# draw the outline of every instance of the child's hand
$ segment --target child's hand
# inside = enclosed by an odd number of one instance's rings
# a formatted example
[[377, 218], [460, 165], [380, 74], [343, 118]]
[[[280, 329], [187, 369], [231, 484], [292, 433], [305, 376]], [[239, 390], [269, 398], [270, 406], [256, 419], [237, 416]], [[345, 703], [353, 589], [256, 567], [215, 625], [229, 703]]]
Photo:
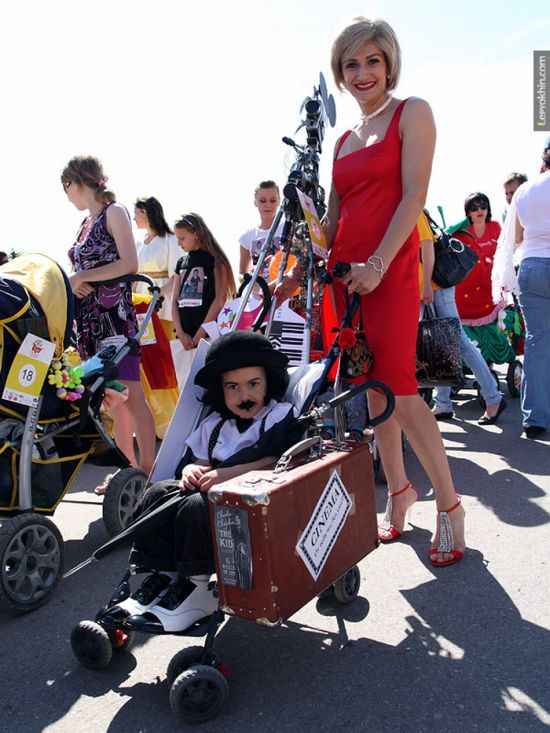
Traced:
[[179, 485], [180, 490], [192, 490], [197, 488], [201, 488], [200, 482], [204, 473], [212, 469], [208, 466], [203, 466], [195, 464], [188, 464], [183, 470]]
[[192, 337], [188, 334], [184, 332], [182, 332], [179, 337], [182, 344], [185, 350], [189, 350], [193, 348], [193, 346], [194, 346]]
[[193, 346], [198, 346], [199, 343], [202, 338], [207, 338], [207, 333], [204, 328], [200, 327], [193, 338], [192, 339]]
[[215, 485], [231, 479], [240, 473], [239, 467], [212, 469], [205, 466], [205, 471], [201, 477], [197, 484], [201, 491], [207, 491]]

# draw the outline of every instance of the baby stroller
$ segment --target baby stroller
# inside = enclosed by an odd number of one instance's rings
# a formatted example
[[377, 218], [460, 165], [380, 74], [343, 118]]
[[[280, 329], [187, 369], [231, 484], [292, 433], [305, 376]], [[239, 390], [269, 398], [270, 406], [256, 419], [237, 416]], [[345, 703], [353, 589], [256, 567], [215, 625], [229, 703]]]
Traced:
[[[173, 710], [187, 722], [202, 722], [217, 716], [228, 695], [228, 688], [222, 665], [213, 650], [214, 638], [226, 614], [241, 616], [269, 627], [278, 625], [323, 591], [343, 603], [349, 603], [359, 594], [360, 574], [356, 564], [378, 545], [372, 471], [368, 446], [350, 441], [326, 442], [320, 438], [320, 420], [323, 409], [332, 409], [369, 386], [382, 390], [387, 398], [387, 408], [373, 423], [384, 421], [393, 411], [393, 395], [382, 382], [368, 382], [336, 397], [326, 408], [310, 409], [327, 376], [334, 359], [334, 353], [316, 363], [299, 367], [292, 373], [284, 401], [293, 403], [300, 416], [271, 427], [254, 447], [254, 459], [283, 452], [275, 468], [250, 471], [237, 479], [214, 486], [208, 494], [216, 561], [218, 609], [189, 628], [172, 634], [190, 636], [207, 636], [204, 647], [183, 648], [171, 661], [167, 673], [171, 684], [170, 701]], [[150, 564], [142, 565], [143, 556], [133, 550], [130, 556], [130, 566], [105, 606], [98, 611], [94, 621], [81, 621], [70, 634], [73, 651], [80, 663], [94, 670], [108, 666], [114, 651], [129, 649], [136, 631], [161, 634], [166, 633], [161, 623], [136, 624], [131, 617], [116, 616], [110, 609], [130, 597], [132, 577], [158, 568]], [[152, 480], [172, 478], [181, 454], [181, 442], [202, 419], [194, 378], [204, 358], [206, 344], [201, 341], [188, 381], [151, 475]], [[99, 549], [83, 565], [102, 558], [118, 546], [131, 542], [163, 520], [182, 501], [178, 491], [166, 502], [135, 521], [124, 532]], [[332, 534], [317, 542], [329, 516]], [[191, 418], [188, 410], [192, 404], [199, 405]], [[301, 533], [300, 547], [295, 551], [296, 537]], [[348, 496], [346, 507], [338, 501]], [[179, 453], [175, 451], [176, 440], [180, 447]], [[303, 437], [309, 429], [314, 434]]]
[[[510, 397], [519, 397], [523, 370], [523, 363], [518, 357], [523, 356], [525, 331], [523, 316], [517, 298], [513, 295], [513, 301], [500, 310], [496, 319], [490, 323], [475, 327], [466, 325], [462, 326], [467, 335], [478, 347], [489, 367], [497, 386], [499, 386], [499, 374], [493, 367], [497, 365], [508, 364], [505, 379]], [[474, 381], [478, 401], [481, 407], [485, 409], [485, 403], [478, 384]], [[452, 390], [453, 397], [457, 396], [459, 392], [459, 388]], [[464, 374], [469, 374], [468, 368], [463, 364]]]
[[57, 398], [55, 385], [46, 380], [32, 406], [5, 399], [8, 374], [24, 338], [28, 333], [55, 344], [55, 359], [71, 344], [73, 317], [73, 296], [67, 277], [59, 265], [44, 254], [22, 255], [0, 269], [0, 342], [1, 348], [0, 443], [0, 605], [24, 612], [34, 610], [46, 602], [62, 574], [64, 550], [60, 531], [50, 519], [94, 445], [102, 441], [117, 452], [122, 465], [130, 465], [103, 427], [100, 411], [106, 381], [116, 375], [116, 366], [132, 346], [126, 343], [117, 350], [106, 351], [83, 380], [84, 392], [77, 402]]

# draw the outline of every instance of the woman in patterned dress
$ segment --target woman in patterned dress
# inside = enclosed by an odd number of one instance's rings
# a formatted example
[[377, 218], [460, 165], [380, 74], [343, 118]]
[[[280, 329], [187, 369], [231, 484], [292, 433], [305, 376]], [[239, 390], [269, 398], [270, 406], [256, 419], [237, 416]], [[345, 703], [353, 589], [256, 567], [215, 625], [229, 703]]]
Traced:
[[[69, 201], [80, 211], [89, 211], [78, 232], [76, 241], [69, 251], [69, 256], [74, 272], [69, 278], [75, 299], [75, 315], [78, 347], [82, 360], [94, 355], [106, 344], [120, 344], [137, 333], [137, 322], [130, 285], [125, 283], [102, 285], [97, 283], [137, 272], [138, 262], [128, 211], [116, 201], [115, 195], [107, 186], [107, 177], [99, 160], [91, 156], [78, 156], [71, 159], [62, 171], [61, 180]], [[140, 383], [140, 354], [138, 350], [128, 354], [118, 366], [118, 377], [128, 389], [128, 400], [110, 411], [114, 421], [114, 435], [117, 445], [128, 458], [133, 466], [138, 466], [134, 450], [133, 437], [135, 432], [139, 453], [139, 465], [147, 473], [151, 470], [154, 459], [155, 445], [154, 423]]]

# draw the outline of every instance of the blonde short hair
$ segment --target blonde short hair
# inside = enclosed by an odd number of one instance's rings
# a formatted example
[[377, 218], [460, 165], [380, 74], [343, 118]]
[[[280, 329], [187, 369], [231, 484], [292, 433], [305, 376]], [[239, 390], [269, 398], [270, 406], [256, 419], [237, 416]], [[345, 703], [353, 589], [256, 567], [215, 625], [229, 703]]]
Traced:
[[331, 54], [331, 66], [336, 85], [341, 90], [345, 89], [342, 67], [342, 61], [345, 56], [353, 55], [364, 43], [374, 43], [380, 48], [384, 55], [387, 67], [387, 92], [395, 89], [399, 80], [401, 65], [401, 50], [395, 33], [391, 27], [386, 21], [378, 19], [373, 20], [360, 16], [353, 19], [352, 23], [343, 29], [333, 43]]

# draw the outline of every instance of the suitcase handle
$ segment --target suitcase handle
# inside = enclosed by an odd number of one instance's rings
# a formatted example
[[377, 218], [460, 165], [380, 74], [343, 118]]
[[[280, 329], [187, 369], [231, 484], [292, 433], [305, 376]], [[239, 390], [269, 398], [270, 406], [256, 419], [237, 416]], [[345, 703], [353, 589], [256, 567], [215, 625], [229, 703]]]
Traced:
[[322, 444], [322, 439], [320, 435], [316, 435], [305, 439], [293, 445], [282, 454], [277, 463], [273, 471], [275, 473], [279, 473], [285, 470], [290, 462], [294, 457], [316, 445], [320, 447]]

